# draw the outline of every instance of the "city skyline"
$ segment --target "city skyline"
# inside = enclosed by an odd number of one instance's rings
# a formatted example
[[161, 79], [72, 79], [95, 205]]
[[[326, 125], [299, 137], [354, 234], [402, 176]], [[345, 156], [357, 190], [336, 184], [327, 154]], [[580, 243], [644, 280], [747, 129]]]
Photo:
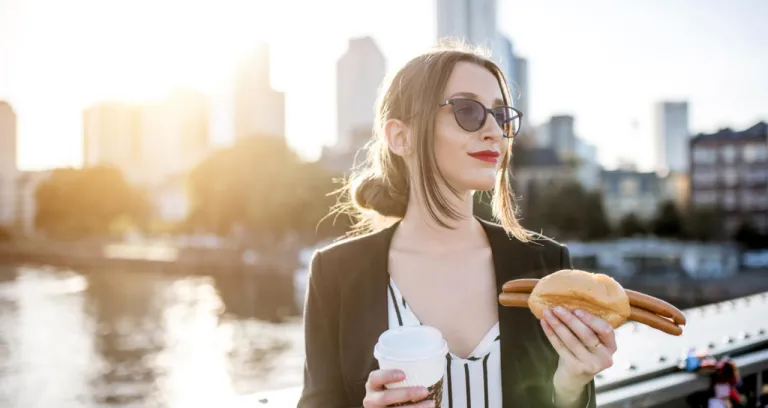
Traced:
[[[48, 8], [44, 16], [34, 8], [35, 1], [0, 0], [0, 57], [9, 63], [0, 64], [0, 99], [8, 100], [19, 114], [19, 164], [22, 170], [79, 164], [82, 159], [82, 110], [89, 104], [107, 99], [158, 96], [170, 85], [190, 85], [214, 95], [214, 122], [220, 123], [213, 139], [226, 144], [230, 115], [224, 93], [234, 60], [248, 50], [254, 38], [268, 39], [275, 50], [273, 86], [287, 93], [286, 131], [289, 142], [309, 157], [316, 157], [323, 144], [332, 143], [335, 133], [335, 66], [350, 37], [372, 35], [382, 50], [390, 70], [433, 43], [436, 23], [434, 1], [336, 1], [326, 8], [310, 2], [287, 2], [272, 6], [264, 33], [253, 32], [259, 9], [245, 1], [185, 5], [185, 19], [176, 19], [178, 38], [169, 35], [157, 37], [164, 27], [162, 19], [176, 14], [172, 0], [152, 9], [156, 19], [142, 25], [140, 36], [129, 30], [151, 2], [131, 2], [132, 7], [106, 7], [90, 0], [80, 0]], [[577, 135], [598, 146], [600, 162], [610, 167], [630, 157], [644, 170], [655, 165], [652, 112], [656, 101], [689, 101], [691, 133], [715, 131], [721, 127], [743, 128], [768, 116], [768, 61], [759, 40], [768, 36], [768, 29], [759, 23], [768, 17], [768, 6], [756, 1], [727, 5], [711, 0], [700, 2], [685, 0], [630, 5], [596, 1], [591, 4], [602, 9], [602, 16], [596, 16], [586, 7], [561, 0], [532, 4], [517, 0], [499, 1], [500, 31], [514, 40], [516, 52], [529, 61], [530, 103], [534, 126], [557, 114], [573, 114]], [[344, 9], [357, 18], [328, 25], [313, 15]], [[43, 28], [54, 30], [63, 25], [82, 27], [51, 38]], [[102, 19], [76, 20], [83, 6]], [[175, 46], [175, 65], [145, 62], [168, 62], [167, 47]], [[299, 3], [307, 17], [287, 18]], [[209, 30], [195, 30], [204, 23], [223, 32], [211, 37]], [[314, 34], [309, 37], [295, 34], [295, 24]], [[316, 108], [307, 117], [306, 100], [314, 99]], [[194, 33], [189, 44], [178, 41], [189, 33]], [[111, 16], [128, 21], [117, 26]], [[279, 26], [279, 21], [291, 21], [292, 26]], [[44, 151], [34, 150], [39, 144], [49, 147]], [[300, 121], [295, 108], [303, 105]], [[105, 34], [95, 39], [93, 31]], [[161, 66], [161, 73], [149, 70]]]

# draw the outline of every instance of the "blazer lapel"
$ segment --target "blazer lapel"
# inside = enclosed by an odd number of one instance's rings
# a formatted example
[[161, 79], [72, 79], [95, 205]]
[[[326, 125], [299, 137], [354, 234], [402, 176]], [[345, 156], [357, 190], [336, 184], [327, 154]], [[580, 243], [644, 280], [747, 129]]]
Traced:
[[[501, 370], [503, 397], [503, 408], [517, 407], [520, 402], [514, 390], [519, 389], [519, 384], [526, 381], [526, 374], [518, 362], [527, 348], [526, 343], [535, 329], [532, 325], [532, 314], [528, 309], [505, 307], [498, 303], [499, 328], [500, 332]], [[481, 220], [487, 234], [491, 247], [496, 279], [497, 295], [501, 293], [504, 283], [515, 278], [535, 277], [540, 262], [537, 252], [526, 246], [538, 244], [526, 244], [509, 235], [500, 227]]]
[[388, 257], [391, 240], [396, 224], [368, 237], [365, 246], [361, 247], [360, 263], [341, 284], [346, 289], [342, 292], [340, 328], [340, 345], [342, 364], [342, 371], [347, 382], [351, 386], [353, 395], [365, 391], [363, 386], [370, 372], [379, 368], [376, 360], [373, 355], [373, 350], [378, 338], [388, 327], [388, 302], [386, 289], [388, 281]]

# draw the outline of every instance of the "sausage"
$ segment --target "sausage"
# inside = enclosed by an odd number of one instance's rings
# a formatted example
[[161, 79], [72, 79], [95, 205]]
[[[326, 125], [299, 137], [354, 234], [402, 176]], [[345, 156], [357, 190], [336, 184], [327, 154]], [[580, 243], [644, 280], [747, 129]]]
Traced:
[[682, 328], [670, 320], [645, 309], [634, 306], [632, 305], [629, 319], [656, 329], [671, 335], [680, 336], [682, 333]]
[[625, 289], [631, 305], [671, 319], [678, 325], [686, 325], [686, 318], [680, 310], [667, 302], [649, 295], [627, 289]]
[[528, 307], [528, 299], [531, 294], [525, 293], [501, 293], [499, 296], [499, 303], [504, 306], [511, 307]]
[[517, 279], [515, 280], [511, 280], [507, 282], [503, 285], [502, 291], [506, 293], [531, 293], [539, 280], [537, 279]]

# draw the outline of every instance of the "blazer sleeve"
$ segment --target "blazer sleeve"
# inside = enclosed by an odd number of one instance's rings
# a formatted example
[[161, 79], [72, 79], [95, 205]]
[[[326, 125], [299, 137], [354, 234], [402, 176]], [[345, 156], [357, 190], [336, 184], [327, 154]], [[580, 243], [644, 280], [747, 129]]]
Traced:
[[337, 294], [338, 286], [333, 277], [323, 272], [321, 252], [316, 252], [313, 256], [310, 266], [304, 312], [305, 350], [304, 381], [303, 389], [298, 403], [297, 408], [337, 408], [349, 406], [340, 366], [340, 357], [338, 330], [339, 303]]
[[[596, 392], [594, 379], [586, 387], [585, 392], [582, 398], [582, 402], [576, 406], [582, 406], [586, 408], [596, 408]], [[568, 249], [566, 245], [560, 244], [560, 269], [573, 269], [573, 263]], [[554, 403], [554, 388], [552, 396]]]

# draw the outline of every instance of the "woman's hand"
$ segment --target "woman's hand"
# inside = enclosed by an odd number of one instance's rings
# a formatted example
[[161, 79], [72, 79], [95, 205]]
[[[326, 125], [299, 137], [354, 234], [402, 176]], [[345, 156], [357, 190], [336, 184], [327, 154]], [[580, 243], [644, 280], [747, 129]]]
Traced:
[[[399, 370], [377, 370], [370, 373], [366, 386], [366, 395], [363, 401], [363, 408], [381, 408], [399, 404], [422, 400], [428, 396], [428, 391], [426, 387], [405, 387], [393, 389], [386, 389], [384, 385], [398, 382], [404, 380], [405, 376], [403, 372]], [[435, 404], [433, 400], [428, 400], [417, 403], [406, 405], [397, 405], [409, 408], [433, 408]]]
[[605, 321], [582, 310], [577, 310], [572, 313], [558, 306], [554, 311], [545, 310], [541, 325], [550, 342], [559, 355], [558, 367], [553, 380], [558, 394], [562, 393], [568, 399], [577, 400], [581, 395], [585, 387], [599, 373], [613, 365], [613, 355], [617, 349], [613, 327]]

